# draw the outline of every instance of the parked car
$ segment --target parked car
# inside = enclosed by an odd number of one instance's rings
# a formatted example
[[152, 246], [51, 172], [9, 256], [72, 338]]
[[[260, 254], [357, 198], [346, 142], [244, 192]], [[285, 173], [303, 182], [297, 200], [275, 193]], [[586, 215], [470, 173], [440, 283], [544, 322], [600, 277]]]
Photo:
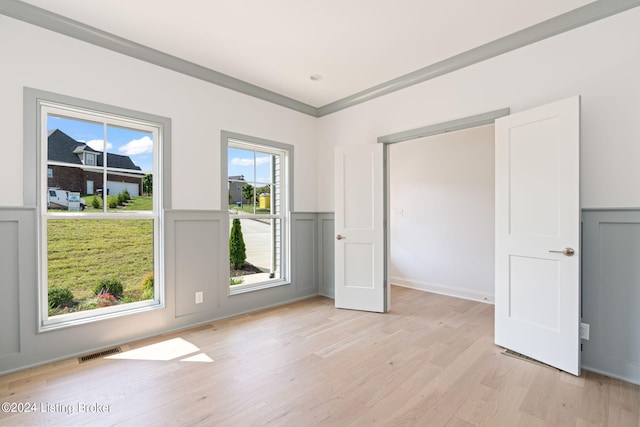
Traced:
[[48, 188], [47, 209], [58, 209], [69, 210], [70, 202], [72, 207], [74, 202], [79, 202], [79, 210], [84, 210], [86, 206], [86, 202], [85, 199], [79, 198], [79, 193], [70, 193], [69, 191], [56, 188]]

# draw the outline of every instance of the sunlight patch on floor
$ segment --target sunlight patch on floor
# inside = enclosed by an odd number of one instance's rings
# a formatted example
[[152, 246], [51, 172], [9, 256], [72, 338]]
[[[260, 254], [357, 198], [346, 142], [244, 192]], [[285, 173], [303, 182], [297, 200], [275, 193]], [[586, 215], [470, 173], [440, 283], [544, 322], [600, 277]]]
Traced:
[[214, 360], [204, 353], [202, 353], [183, 359], [180, 360], [183, 362], [201, 362], [210, 363], [214, 361]]
[[[175, 338], [164, 341], [106, 357], [109, 359], [144, 360], [148, 360], [167, 361], [183, 357], [201, 351], [197, 346], [182, 338]], [[182, 361], [201, 362], [213, 362], [213, 360], [203, 353], [201, 353], [180, 360]]]

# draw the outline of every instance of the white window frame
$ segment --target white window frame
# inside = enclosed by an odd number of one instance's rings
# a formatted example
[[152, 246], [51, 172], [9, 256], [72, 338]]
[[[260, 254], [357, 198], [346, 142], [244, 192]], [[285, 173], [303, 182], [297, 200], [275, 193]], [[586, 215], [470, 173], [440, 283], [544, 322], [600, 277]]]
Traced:
[[[281, 223], [280, 260], [280, 278], [270, 279], [256, 283], [229, 285], [229, 296], [279, 286], [291, 284], [290, 243], [290, 213], [293, 209], [293, 183], [291, 171], [293, 170], [293, 146], [260, 138], [224, 131], [222, 131], [221, 141], [222, 157], [222, 183], [228, 182], [228, 148], [251, 150], [267, 154], [273, 154], [281, 156], [280, 175], [280, 214], [266, 214], [242, 215], [241, 219], [259, 218], [266, 219], [280, 219]], [[222, 205], [228, 212], [228, 196], [227, 185], [223, 184]], [[229, 228], [231, 220], [237, 216], [229, 214], [229, 218], [226, 223]], [[227, 237], [230, 229], [227, 229]]]
[[[85, 157], [85, 161], [84, 164], [88, 166], [96, 166], [96, 155], [92, 153], [84, 153]], [[91, 161], [88, 160], [91, 159]]]
[[[36, 119], [38, 131], [38, 168], [39, 244], [39, 328], [40, 332], [121, 316], [164, 307], [163, 216], [163, 178], [168, 176], [163, 169], [163, 145], [169, 138], [165, 133], [170, 130], [170, 120], [162, 118], [158, 121], [133, 117], [126, 114], [119, 114], [108, 112], [112, 110], [130, 111], [99, 104], [103, 108], [95, 109], [50, 100], [36, 99], [37, 111]], [[119, 220], [136, 219], [153, 219], [154, 295], [152, 299], [48, 317], [48, 312], [47, 221], [52, 220], [88, 220], [91, 219]], [[47, 145], [48, 141], [47, 120], [49, 115], [102, 123], [105, 130], [109, 125], [136, 129], [153, 134], [154, 150], [153, 174], [154, 178], [153, 189], [153, 209], [149, 211], [137, 211], [113, 213], [107, 213], [107, 204], [103, 203], [103, 213], [65, 212], [47, 212], [48, 181], [48, 162]], [[112, 169], [106, 165], [102, 167], [104, 183]], [[80, 102], [95, 105], [88, 101]]]

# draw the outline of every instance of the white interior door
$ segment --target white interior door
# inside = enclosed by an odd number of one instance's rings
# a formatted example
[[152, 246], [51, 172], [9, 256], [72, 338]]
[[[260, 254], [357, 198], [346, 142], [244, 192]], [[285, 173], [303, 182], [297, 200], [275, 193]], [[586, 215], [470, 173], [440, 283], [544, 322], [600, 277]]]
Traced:
[[335, 229], [336, 233], [335, 248], [335, 307], [377, 312], [387, 312], [388, 301], [385, 284], [384, 211], [384, 191], [383, 144], [370, 144], [372, 145], [337, 147], [335, 153]]
[[578, 96], [498, 119], [495, 123], [496, 153], [496, 213], [495, 264], [496, 268], [495, 309], [495, 342], [499, 345], [576, 375], [580, 372], [579, 330], [580, 314], [580, 216], [579, 193], [579, 142], [580, 100]]

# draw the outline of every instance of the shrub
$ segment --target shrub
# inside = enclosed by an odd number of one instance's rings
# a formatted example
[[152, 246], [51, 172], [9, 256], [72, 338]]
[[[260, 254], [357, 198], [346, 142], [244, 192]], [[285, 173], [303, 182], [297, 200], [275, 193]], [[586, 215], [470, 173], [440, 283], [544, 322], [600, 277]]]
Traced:
[[100, 206], [99, 198], [97, 197], [93, 197], [91, 204], [93, 208], [98, 209], [102, 206]]
[[62, 308], [71, 306], [73, 303], [74, 297], [72, 292], [68, 288], [64, 287], [53, 287], [48, 290], [48, 303], [49, 307], [53, 308], [58, 307]]
[[143, 293], [142, 289], [134, 289], [125, 292], [123, 297], [122, 300], [123, 303], [128, 303], [135, 302], [143, 300]]
[[122, 193], [124, 201], [128, 201], [132, 199], [131, 198], [130, 194], [126, 188], [125, 188]]
[[123, 205], [127, 202], [127, 199], [123, 192], [117, 195], [117, 204], [122, 206]]
[[109, 293], [102, 293], [96, 297], [98, 307], [105, 307], [117, 304], [117, 301], [115, 296]]
[[143, 291], [146, 290], [153, 290], [154, 288], [154, 277], [153, 273], [148, 273], [143, 279], [141, 283], [141, 287]]
[[141, 287], [142, 291], [141, 300], [146, 300], [154, 298], [154, 277], [153, 273], [148, 273], [143, 279], [141, 283]]
[[98, 296], [106, 293], [118, 298], [123, 296], [123, 287], [122, 282], [115, 278], [104, 278], [94, 287], [93, 291], [94, 295]]
[[80, 302], [77, 308], [77, 312], [78, 311], [92, 310], [98, 308], [98, 303], [96, 298], [89, 298], [91, 299], [87, 299]]
[[117, 196], [108, 196], [107, 201], [108, 199], [108, 207], [112, 209], [113, 209], [117, 208], [118, 204], [118, 200]]
[[149, 196], [152, 195], [153, 187], [153, 179], [152, 174], [148, 174], [144, 176], [143, 181], [143, 193]]
[[234, 218], [232, 223], [232, 227], [230, 235], [229, 245], [230, 251], [230, 261], [233, 265], [235, 269], [240, 269], [244, 266], [246, 259], [246, 248], [242, 233], [240, 219]]

